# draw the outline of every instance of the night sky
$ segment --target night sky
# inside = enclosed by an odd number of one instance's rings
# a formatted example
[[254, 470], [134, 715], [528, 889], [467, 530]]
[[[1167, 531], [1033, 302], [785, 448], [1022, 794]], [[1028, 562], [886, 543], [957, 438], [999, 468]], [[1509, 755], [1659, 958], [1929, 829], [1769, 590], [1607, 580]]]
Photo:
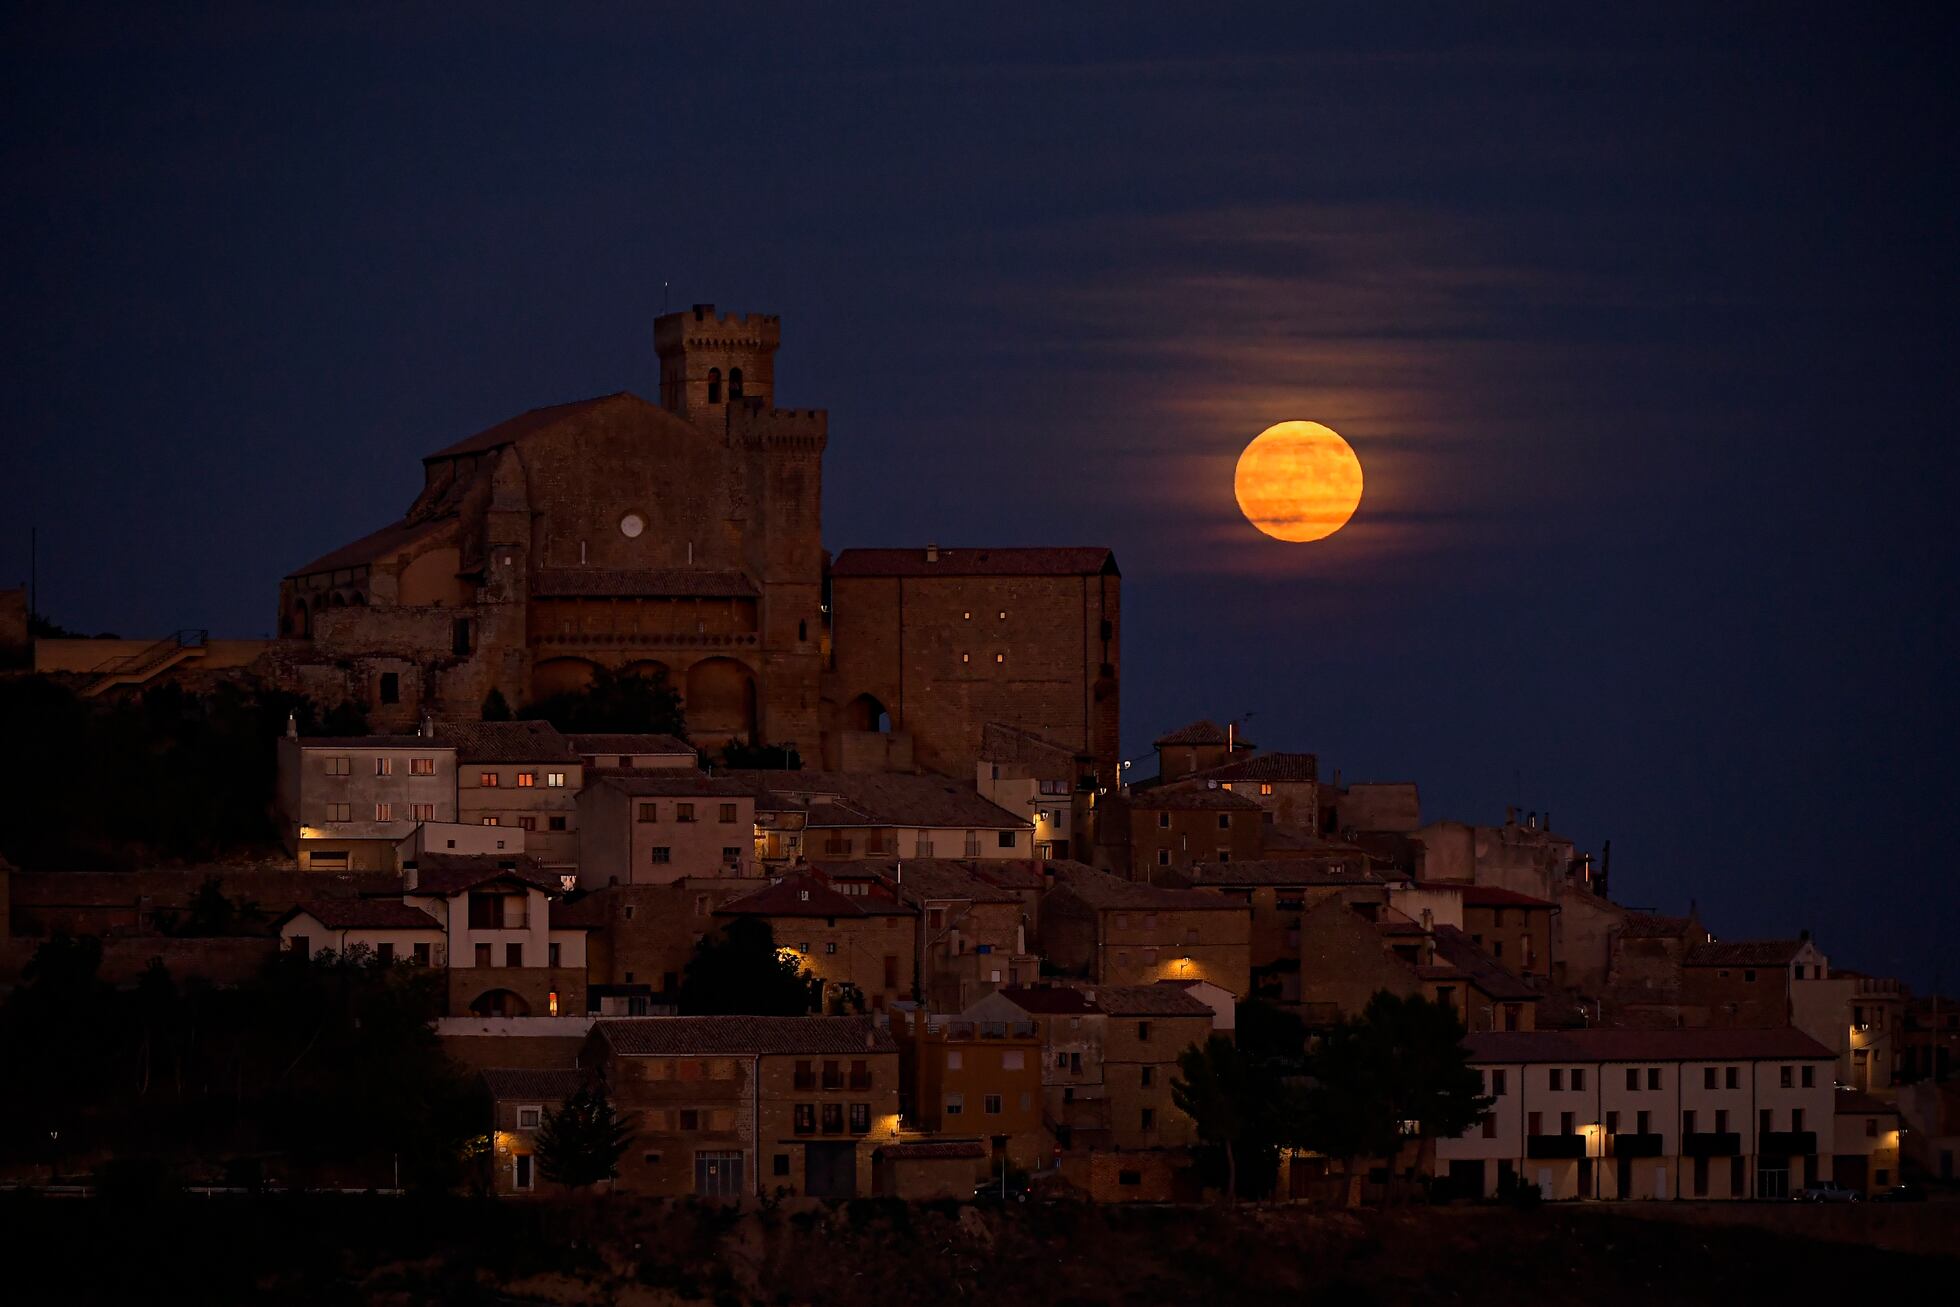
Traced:
[[[577, 15], [386, 4], [280, 17], [270, 6], [200, 6], [195, 21], [66, 6], [12, 6], [0, 29], [5, 435], [0, 445], [0, 583], [27, 578], [29, 524], [40, 526], [42, 610], [86, 631], [269, 633], [284, 571], [399, 516], [420, 484], [419, 456], [528, 408], [623, 389], [656, 394], [650, 323], [665, 303], [781, 313], [780, 403], [829, 408], [826, 545], [1110, 544], [1125, 572], [1125, 750], [1196, 717], [1241, 717], [1260, 746], [1312, 750], [1347, 779], [1418, 779], [1427, 815], [1497, 821], [1516, 802], [1592, 847], [1611, 838], [1615, 898], [1703, 917], [1723, 937], [1816, 932], [1835, 962], [1929, 984], [1960, 915], [1951, 845], [1956, 615], [1954, 22], [1948, 6], [1568, 6], [1491, 17], [1400, 7], [1392, 24], [1356, 6], [888, 9], [581, 6]], [[1235, 455], [1265, 425], [1293, 417], [1328, 422], [1356, 446], [1369, 481], [1355, 522], [1322, 544], [1272, 543], [1238, 517], [1230, 491]]]

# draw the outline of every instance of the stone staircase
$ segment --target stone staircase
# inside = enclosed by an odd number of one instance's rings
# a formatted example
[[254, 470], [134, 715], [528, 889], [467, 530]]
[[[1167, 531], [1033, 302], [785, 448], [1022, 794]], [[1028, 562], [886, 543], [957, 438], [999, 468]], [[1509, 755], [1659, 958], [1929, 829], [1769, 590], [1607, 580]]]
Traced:
[[145, 683], [173, 667], [205, 657], [209, 638], [209, 630], [186, 628], [175, 632], [138, 652], [113, 659], [91, 670], [92, 682], [80, 692], [83, 698], [94, 697], [119, 686]]

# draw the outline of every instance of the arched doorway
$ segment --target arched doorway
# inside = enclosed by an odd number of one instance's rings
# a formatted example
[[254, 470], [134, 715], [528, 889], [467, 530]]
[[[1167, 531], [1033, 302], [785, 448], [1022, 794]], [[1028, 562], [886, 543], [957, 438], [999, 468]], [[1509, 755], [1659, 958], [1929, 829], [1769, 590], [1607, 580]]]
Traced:
[[470, 1010], [473, 1015], [484, 1017], [521, 1017], [530, 1015], [529, 1002], [516, 992], [505, 989], [494, 989], [479, 995], [470, 1005]]
[[871, 694], [865, 692], [846, 705], [844, 726], [846, 730], [890, 733], [893, 725], [891, 716], [882, 703]]
[[754, 676], [749, 667], [736, 659], [717, 657], [696, 662], [688, 671], [684, 707], [688, 728], [691, 734], [737, 736], [753, 741], [756, 725], [756, 697]]

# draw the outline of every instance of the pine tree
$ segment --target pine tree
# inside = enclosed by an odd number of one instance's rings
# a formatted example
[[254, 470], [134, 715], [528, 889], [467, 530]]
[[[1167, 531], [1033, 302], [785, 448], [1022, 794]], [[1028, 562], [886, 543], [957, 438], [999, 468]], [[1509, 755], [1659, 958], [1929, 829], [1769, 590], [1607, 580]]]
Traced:
[[635, 1136], [632, 1115], [620, 1116], [610, 1102], [603, 1084], [583, 1086], [564, 1101], [559, 1111], [545, 1111], [535, 1140], [539, 1167], [543, 1178], [575, 1190], [610, 1178]]

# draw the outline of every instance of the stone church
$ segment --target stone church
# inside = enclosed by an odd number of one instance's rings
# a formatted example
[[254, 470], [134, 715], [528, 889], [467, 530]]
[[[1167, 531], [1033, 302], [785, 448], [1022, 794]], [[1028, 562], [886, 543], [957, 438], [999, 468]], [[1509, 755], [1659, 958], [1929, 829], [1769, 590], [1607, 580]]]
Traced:
[[279, 586], [279, 642], [268, 656], [276, 679], [325, 701], [364, 701], [376, 729], [407, 726], [424, 716], [474, 716], [493, 688], [514, 706], [587, 683], [598, 669], [665, 674], [682, 697], [690, 738], [710, 750], [733, 740], [797, 748], [809, 763], [856, 770], [921, 768], [971, 777], [985, 721], [1029, 707], [1017, 725], [1049, 735], [1113, 778], [1116, 746], [1117, 572], [1109, 550], [854, 550], [839, 556], [837, 571], [856, 588], [848, 623], [833, 625], [830, 561], [821, 544], [821, 496], [827, 413], [775, 407], [773, 365], [781, 331], [775, 315], [724, 315], [703, 304], [656, 319], [660, 403], [623, 393], [530, 411], [423, 457], [424, 486], [401, 520], [292, 571]]

